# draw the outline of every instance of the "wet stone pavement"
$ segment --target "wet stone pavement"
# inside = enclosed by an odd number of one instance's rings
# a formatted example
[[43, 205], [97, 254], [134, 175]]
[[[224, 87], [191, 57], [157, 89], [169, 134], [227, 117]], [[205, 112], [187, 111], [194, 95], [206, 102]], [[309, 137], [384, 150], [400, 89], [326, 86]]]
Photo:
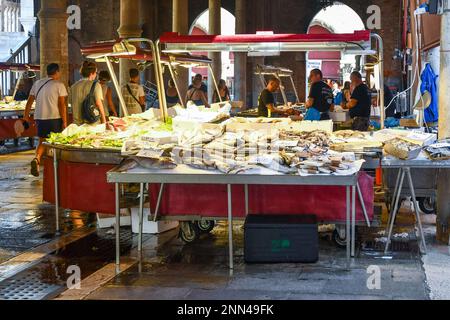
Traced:
[[[55, 236], [54, 206], [42, 203], [42, 180], [29, 175], [29, 161], [34, 157], [31, 151], [0, 156], [0, 299], [22, 300], [21, 299], [182, 299], [190, 300], [209, 299], [295, 299], [428, 299], [430, 295], [426, 275], [414, 236], [395, 244], [395, 253], [385, 258], [380, 247], [369, 244], [366, 232], [362, 228], [360, 240], [365, 244], [359, 246], [358, 257], [352, 260], [350, 270], [346, 269], [345, 251], [336, 247], [327, 234], [321, 235], [320, 248], [320, 261], [316, 264], [293, 264], [253, 265], [243, 263], [243, 225], [235, 225], [235, 270], [231, 275], [228, 266], [228, 238], [226, 224], [220, 224], [212, 233], [189, 245], [185, 245], [177, 237], [177, 229], [154, 237], [146, 234], [142, 256], [136, 250], [137, 240], [129, 228], [121, 228], [122, 273], [116, 277], [114, 267], [114, 229], [97, 230], [94, 216], [78, 212], [60, 211], [63, 232]], [[68, 266], [80, 267], [82, 281], [80, 290], [67, 290]], [[381, 272], [381, 288], [373, 290], [367, 288], [368, 266], [377, 266]]]

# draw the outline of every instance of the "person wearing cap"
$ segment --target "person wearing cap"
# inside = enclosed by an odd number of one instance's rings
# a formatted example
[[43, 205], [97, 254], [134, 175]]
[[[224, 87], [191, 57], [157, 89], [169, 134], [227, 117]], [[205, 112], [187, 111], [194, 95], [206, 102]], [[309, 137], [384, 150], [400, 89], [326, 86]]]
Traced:
[[27, 102], [23, 119], [28, 124], [31, 120], [31, 109], [34, 102], [36, 102], [34, 114], [39, 140], [39, 143], [37, 148], [35, 157], [31, 163], [31, 174], [37, 178], [39, 175], [39, 166], [45, 150], [43, 143], [51, 133], [61, 133], [67, 126], [67, 113], [66, 100], [68, 93], [64, 84], [60, 80], [61, 76], [59, 64], [52, 63], [47, 66], [47, 73], [48, 77], [40, 80], [35, 83], [32, 88]]

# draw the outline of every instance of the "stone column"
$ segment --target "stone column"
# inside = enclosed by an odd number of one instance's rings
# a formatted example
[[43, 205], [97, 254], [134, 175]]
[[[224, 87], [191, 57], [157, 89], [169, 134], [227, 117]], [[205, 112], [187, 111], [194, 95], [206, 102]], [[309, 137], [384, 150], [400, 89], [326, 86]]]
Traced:
[[[173, 0], [173, 12], [172, 31], [177, 32], [182, 35], [187, 35], [189, 32], [189, 0]], [[178, 83], [181, 96], [182, 100], [186, 103], [185, 99], [187, 91], [189, 84], [189, 73], [188, 69], [181, 67], [177, 67], [178, 79]]]
[[[139, 20], [140, 14], [139, 15], [140, 7], [140, 0], [120, 0], [120, 26], [118, 32], [120, 38], [126, 38], [141, 37], [142, 31]], [[121, 59], [120, 62], [120, 84], [122, 85], [126, 84], [129, 80], [129, 69], [134, 66], [131, 60]]]
[[[244, 101], [244, 107], [246, 106], [247, 94], [247, 53], [235, 53], [234, 79], [235, 85], [235, 101]], [[235, 5], [236, 30], [236, 34], [243, 34], [247, 33], [246, 26], [246, 0], [236, 0]]]
[[[443, 139], [450, 138], [450, 51], [450, 12], [445, 12], [442, 17], [441, 28], [441, 39], [440, 43], [441, 47], [440, 61], [439, 88], [439, 139]], [[438, 214], [436, 226], [437, 228], [437, 239], [442, 243], [450, 245], [449, 229], [450, 221], [450, 170], [444, 170], [443, 168], [438, 176], [438, 190], [437, 194], [438, 206]], [[450, 10], [450, 4], [448, 4], [449, 8]]]
[[68, 30], [66, 24], [68, 16], [66, 12], [67, 8], [67, 0], [41, 0], [41, 9], [38, 15], [40, 22], [40, 56], [42, 76], [46, 76], [46, 68], [49, 63], [57, 63], [60, 65], [61, 75], [61, 81], [67, 85], [68, 85], [68, 72], [69, 68], [68, 63]]
[[[217, 35], [221, 34], [221, 0], [209, 0], [209, 34]], [[217, 82], [220, 80], [222, 72], [222, 65], [221, 52], [218, 53], [210, 53], [209, 56], [213, 61], [212, 67], [214, 74], [209, 73], [208, 80], [208, 97], [209, 101], [212, 101], [212, 97], [215, 90], [213, 76]]]
[[25, 34], [29, 34], [34, 35], [35, 33], [35, 27], [37, 18], [34, 15], [34, 1], [32, 0], [22, 0], [20, 4], [21, 5], [20, 12], [20, 22], [22, 25], [24, 29]]

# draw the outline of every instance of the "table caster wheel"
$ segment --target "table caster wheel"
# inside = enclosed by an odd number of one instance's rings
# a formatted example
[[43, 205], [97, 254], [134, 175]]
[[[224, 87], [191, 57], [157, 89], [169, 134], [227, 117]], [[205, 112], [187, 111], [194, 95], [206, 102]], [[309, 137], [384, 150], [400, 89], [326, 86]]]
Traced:
[[197, 223], [191, 222], [181, 222], [181, 224], [179, 236], [181, 240], [187, 244], [191, 243], [195, 241], [199, 238], [200, 234], [200, 231], [197, 225]]
[[197, 226], [201, 233], [209, 234], [215, 227], [216, 226], [216, 222], [213, 220], [202, 220], [197, 222], [196, 221]]

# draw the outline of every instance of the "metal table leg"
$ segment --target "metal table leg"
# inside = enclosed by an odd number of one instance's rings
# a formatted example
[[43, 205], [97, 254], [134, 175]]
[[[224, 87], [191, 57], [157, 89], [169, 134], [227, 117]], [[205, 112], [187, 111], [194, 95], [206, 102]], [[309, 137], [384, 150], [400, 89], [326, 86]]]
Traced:
[[408, 181], [409, 186], [413, 203], [416, 217], [420, 234], [422, 245], [424, 250], [423, 253], [426, 254], [427, 252], [426, 242], [425, 239], [421, 221], [420, 217], [420, 213], [416, 197], [410, 168], [406, 168], [405, 170], [407, 175]]
[[60, 230], [59, 219], [59, 189], [58, 168], [57, 149], [53, 149], [53, 158], [54, 176], [54, 180], [55, 200], [55, 210], [56, 234], [59, 234]]
[[229, 264], [230, 270], [234, 270], [234, 263], [233, 242], [233, 227], [232, 206], [232, 202], [231, 185], [227, 185], [228, 203], [228, 225], [229, 245]]
[[115, 227], [116, 237], [116, 274], [120, 273], [120, 188], [119, 183], [115, 183], [115, 191], [116, 211], [116, 223]]
[[159, 212], [160, 205], [162, 198], [163, 193], [165, 185], [163, 182], [160, 187], [160, 188], [157, 201], [154, 217], [154, 223], [155, 221], [156, 223]]
[[370, 229], [371, 225], [370, 220], [368, 215], [364, 200], [359, 183], [357, 183], [357, 186], [356, 186], [360, 203], [361, 203], [362, 211], [363, 209], [364, 216], [366, 220], [367, 225]]
[[350, 267], [351, 250], [350, 249], [351, 245], [350, 240], [350, 205], [351, 207], [350, 200], [350, 186], [347, 186], [346, 189], [346, 252], [347, 262], [347, 266]]
[[352, 210], [351, 229], [351, 256], [354, 257], [355, 257], [355, 253], [356, 235], [356, 187], [354, 186], [352, 186]]
[[402, 168], [401, 171], [401, 175], [399, 187], [397, 193], [395, 200], [395, 203], [392, 211], [390, 215], [390, 222], [388, 226], [387, 240], [385, 250], [385, 255], [388, 252], [392, 234], [394, 224], [396, 219], [397, 211], [399, 204], [401, 193], [405, 176], [405, 172]]
[[143, 227], [144, 207], [144, 201], [145, 197], [144, 190], [144, 183], [141, 183], [140, 186], [140, 196], [139, 215], [139, 228], [138, 247], [138, 252], [142, 252], [143, 232]]
[[[402, 169], [399, 169], [398, 172], [396, 182], [394, 189], [394, 193], [392, 199], [390, 207], [390, 211], [392, 211], [393, 207], [394, 207], [397, 196], [397, 192], [399, 192], [400, 180], [402, 172]], [[389, 213], [387, 225], [388, 227], [390, 224], [392, 215], [390, 214]]]

